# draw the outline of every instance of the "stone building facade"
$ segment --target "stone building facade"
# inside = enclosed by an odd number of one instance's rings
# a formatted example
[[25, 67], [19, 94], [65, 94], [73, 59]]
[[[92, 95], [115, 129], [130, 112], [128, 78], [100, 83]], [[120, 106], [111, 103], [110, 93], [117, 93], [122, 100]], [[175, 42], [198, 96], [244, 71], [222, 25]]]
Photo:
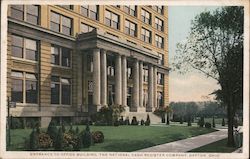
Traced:
[[108, 106], [113, 104], [122, 105], [126, 107], [125, 116], [132, 112], [144, 113], [153, 111], [158, 108], [168, 106], [168, 74], [169, 70], [168, 63], [168, 19], [166, 6], [120, 6], [90, 5], [85, 6], [75, 5], [9, 5], [8, 10], [8, 27], [7, 74], [7, 95], [17, 104], [17, 108], [11, 108], [11, 116], [21, 118], [25, 121], [29, 118], [34, 118], [41, 120], [42, 126], [46, 126], [52, 118], [66, 118], [77, 120], [81, 117], [87, 117], [91, 113], [98, 111], [103, 106]]

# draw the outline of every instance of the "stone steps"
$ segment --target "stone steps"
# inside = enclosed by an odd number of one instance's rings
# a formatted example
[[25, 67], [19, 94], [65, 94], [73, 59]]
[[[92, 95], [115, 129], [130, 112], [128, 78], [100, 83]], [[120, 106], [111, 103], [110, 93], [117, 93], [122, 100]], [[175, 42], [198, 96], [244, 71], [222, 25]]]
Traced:
[[152, 112], [126, 112], [126, 114], [124, 114], [124, 119], [126, 119], [126, 117], [129, 117], [130, 122], [131, 121], [134, 115], [135, 117], [136, 115], [137, 120], [140, 122], [142, 118], [145, 122], [147, 118], [147, 115], [148, 113], [150, 118], [151, 124], [157, 124], [161, 123], [161, 118], [157, 116]]

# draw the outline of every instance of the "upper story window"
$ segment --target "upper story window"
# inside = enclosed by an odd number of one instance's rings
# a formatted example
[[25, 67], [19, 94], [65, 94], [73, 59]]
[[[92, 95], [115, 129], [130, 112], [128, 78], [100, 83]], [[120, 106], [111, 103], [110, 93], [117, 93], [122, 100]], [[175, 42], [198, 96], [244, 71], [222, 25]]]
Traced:
[[151, 13], [150, 13], [147, 11], [143, 9], [141, 11], [141, 18], [144, 23], [151, 24]]
[[164, 48], [164, 41], [162, 37], [157, 35], [155, 35], [155, 42], [157, 47], [160, 48]]
[[137, 9], [135, 5], [125, 5], [124, 7], [124, 11], [129, 14], [133, 16], [136, 16], [137, 11], [136, 13], [136, 11]]
[[39, 24], [39, 6], [37, 5], [11, 5], [11, 16], [12, 18], [21, 20], [37, 25]]
[[141, 40], [142, 40], [148, 43], [151, 43], [151, 31], [150, 31], [146, 29], [142, 28], [141, 31]]
[[119, 29], [120, 18], [119, 15], [116, 14], [107, 10], [105, 12], [105, 24], [115, 29]]
[[164, 74], [160, 73], [157, 74], [158, 77], [157, 84], [162, 85], [164, 84]]
[[60, 6], [67, 9], [73, 10], [73, 5], [58, 5]]
[[157, 30], [164, 31], [164, 25], [163, 20], [159, 19], [160, 18], [155, 17], [155, 26]]
[[24, 72], [12, 71], [11, 74], [11, 83], [12, 81], [11, 88], [11, 100], [15, 102], [22, 103], [28, 103], [37, 104], [38, 94], [38, 83], [37, 76], [36, 74]]
[[95, 29], [97, 29], [89, 25], [82, 23], [81, 24], [81, 32], [84, 33], [90, 32]]
[[12, 35], [12, 41], [11, 39], [12, 44], [11, 48], [12, 56], [15, 57], [21, 58], [29, 60], [37, 61], [38, 57], [38, 52], [37, 41], [29, 39], [15, 35]]
[[51, 12], [50, 27], [51, 30], [58, 32], [60, 32], [67, 35], [72, 35], [72, 19], [67, 17], [54, 12]]
[[97, 5], [82, 5], [81, 8], [81, 14], [85, 16], [86, 17], [88, 17], [95, 20], [98, 20], [99, 17], [98, 16], [99, 11], [97, 10], [99, 10], [99, 6]]
[[125, 20], [125, 33], [134, 37], [136, 37], [137, 33], [137, 28], [136, 30], [137, 26], [136, 24], [131, 22], [127, 20]]
[[51, 62], [52, 64], [66, 67], [70, 67], [71, 65], [71, 50], [67, 48], [61, 47], [54, 45], [52, 45], [51, 48]]
[[160, 5], [156, 6], [152, 6], [153, 9], [157, 12], [163, 15], [164, 13], [164, 6]]
[[164, 55], [160, 53], [158, 53], [159, 59], [158, 63], [162, 65], [164, 64]]

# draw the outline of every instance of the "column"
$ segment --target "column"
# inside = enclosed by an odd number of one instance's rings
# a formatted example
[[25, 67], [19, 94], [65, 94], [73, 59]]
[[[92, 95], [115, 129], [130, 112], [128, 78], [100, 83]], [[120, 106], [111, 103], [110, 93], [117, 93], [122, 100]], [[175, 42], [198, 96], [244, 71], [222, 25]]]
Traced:
[[97, 106], [100, 105], [100, 87], [101, 89], [100, 84], [100, 49], [94, 49], [93, 52], [93, 104]]
[[119, 55], [116, 56], [115, 67], [115, 104], [120, 105], [122, 104], [121, 99], [122, 93], [121, 89], [122, 83], [121, 74], [122, 76], [121, 71], [121, 56]]
[[154, 67], [154, 76], [153, 74], [154, 78], [154, 100], [153, 98], [154, 102], [154, 106], [156, 109], [157, 105], [157, 95], [158, 97], [157, 90], [157, 83], [158, 79], [157, 74], [157, 69], [158, 68]]
[[123, 106], [127, 106], [127, 60], [125, 56], [123, 56], [122, 59], [122, 104]]
[[137, 107], [139, 106], [139, 64], [138, 60], [135, 60], [132, 73], [133, 75], [133, 87], [132, 102], [133, 102], [131, 111], [137, 111]]
[[146, 111], [152, 111], [153, 103], [153, 85], [154, 81], [153, 74], [153, 66], [151, 65], [149, 65], [149, 69], [148, 70], [149, 74], [148, 85], [148, 104], [146, 108]]
[[102, 50], [101, 53], [101, 104], [104, 106], [108, 105], [107, 104], [107, 65], [106, 50]]
[[142, 107], [143, 107], [143, 97], [144, 99], [143, 90], [143, 63], [142, 60], [139, 64], [139, 106]]

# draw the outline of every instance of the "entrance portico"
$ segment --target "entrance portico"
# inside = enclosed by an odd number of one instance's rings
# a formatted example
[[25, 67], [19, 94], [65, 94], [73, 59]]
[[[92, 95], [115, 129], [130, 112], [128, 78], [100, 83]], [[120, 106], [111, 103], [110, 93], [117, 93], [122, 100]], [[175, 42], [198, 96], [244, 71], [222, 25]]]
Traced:
[[[83, 59], [86, 63], [80, 64], [78, 65], [83, 65], [80, 77], [76, 79], [83, 81], [82, 89], [77, 90], [82, 90], [83, 98], [86, 100], [77, 100], [83, 102], [77, 104], [87, 107], [85, 110], [91, 112], [97, 111], [103, 106], [113, 104], [125, 106], [127, 111], [135, 112], [139, 111], [150, 112], [154, 110], [157, 106], [157, 86], [158, 72], [162, 74], [168, 74], [168, 68], [158, 64], [158, 55], [147, 50], [139, 46], [134, 45], [120, 39], [117, 39], [99, 30], [95, 30], [88, 33], [80, 34], [77, 39], [77, 46], [79, 57]], [[148, 77], [144, 73], [146, 69], [148, 72]], [[88, 72], [86, 73], [87, 68], [93, 68]], [[147, 90], [148, 94], [146, 96], [144, 90]], [[131, 92], [131, 100], [128, 99]], [[147, 78], [147, 80], [143, 79]]]

